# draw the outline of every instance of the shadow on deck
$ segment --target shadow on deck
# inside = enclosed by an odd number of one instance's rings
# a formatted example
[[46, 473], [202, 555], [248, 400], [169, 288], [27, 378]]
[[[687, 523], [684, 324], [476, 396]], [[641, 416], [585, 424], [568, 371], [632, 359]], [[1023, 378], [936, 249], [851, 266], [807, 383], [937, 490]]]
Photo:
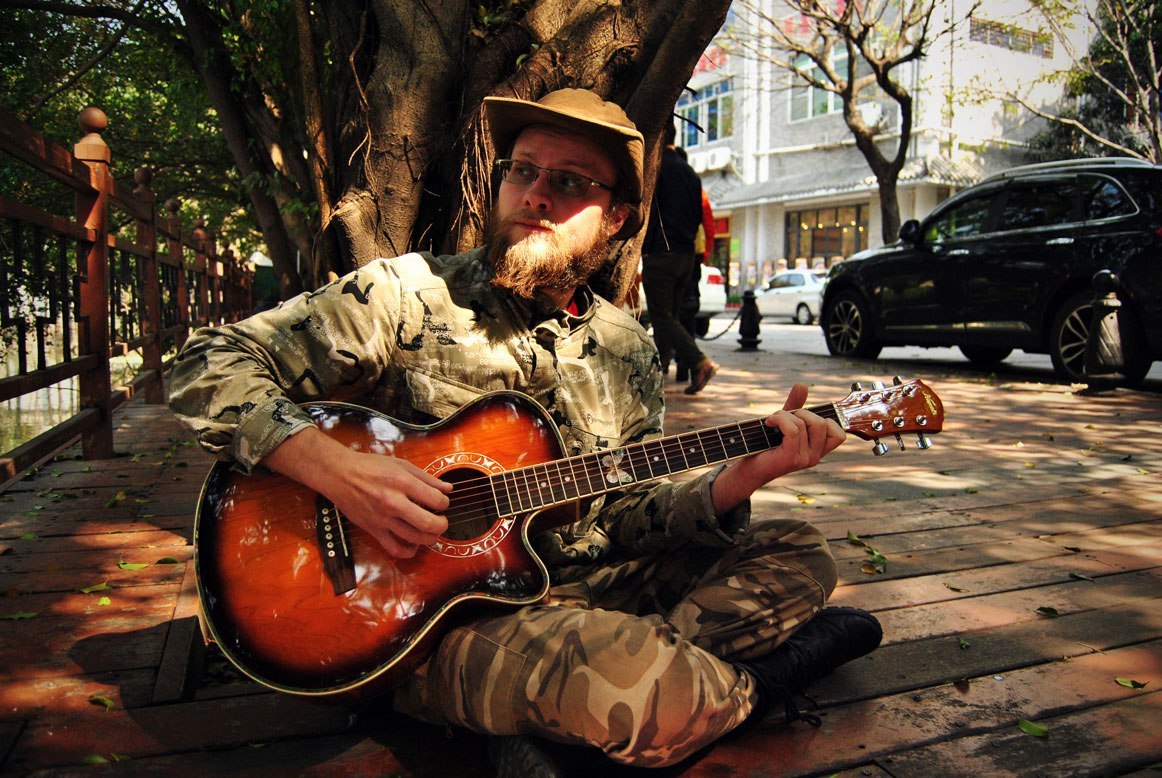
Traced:
[[[1116, 775], [1157, 771], [1162, 758], [1162, 543], [1162, 403], [1156, 395], [1122, 391], [1085, 399], [1062, 388], [1020, 383], [1002, 387], [946, 377], [938, 386], [950, 418], [935, 450], [872, 461], [858, 444], [838, 451], [823, 466], [763, 491], [754, 501], [756, 515], [794, 512], [825, 530], [840, 565], [841, 583], [832, 602], [873, 610], [884, 624], [885, 645], [815, 685], [805, 706], [823, 717], [821, 728], [771, 718], [663, 774], [689, 776], [803, 776]], [[213, 651], [202, 653], [190, 543], [195, 508], [208, 461], [162, 407], [133, 403], [119, 414], [115, 459], [89, 463], [62, 456], [0, 494], [0, 768], [5, 774], [70, 775], [101, 769], [179, 775], [491, 776], [483, 737], [419, 724], [382, 711], [318, 705], [268, 691], [242, 679]], [[752, 367], [743, 356], [727, 366], [715, 390], [695, 399], [668, 393], [670, 433], [752, 416]], [[836, 380], [819, 374], [812, 389], [815, 397], [840, 398]], [[888, 559], [884, 572], [864, 572], [869, 545]], [[1038, 738], [1017, 727], [1022, 718], [1048, 730]]]

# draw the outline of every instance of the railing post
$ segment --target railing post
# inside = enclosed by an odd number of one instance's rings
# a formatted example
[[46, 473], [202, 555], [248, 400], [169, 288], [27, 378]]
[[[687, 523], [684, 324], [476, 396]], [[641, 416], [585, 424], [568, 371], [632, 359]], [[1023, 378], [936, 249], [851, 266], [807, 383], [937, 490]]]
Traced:
[[149, 168], [142, 167], [135, 171], [134, 178], [137, 184], [133, 195], [149, 211], [149, 220], [137, 220], [136, 243], [147, 252], [141, 259], [141, 270], [143, 277], [143, 294], [146, 305], [146, 318], [143, 324], [149, 336], [142, 349], [143, 371], [154, 371], [155, 379], [146, 383], [145, 402], [156, 404], [164, 402], [164, 385], [162, 374], [161, 332], [162, 328], [160, 283], [156, 224], [158, 217], [156, 206], [156, 196], [151, 189], [153, 173]]
[[210, 308], [210, 259], [207, 251], [208, 233], [205, 227], [204, 219], [200, 219], [196, 222], [193, 232], [196, 259], [195, 270], [198, 277], [198, 325], [205, 325], [212, 324], [213, 320]]
[[109, 331], [108, 272], [108, 204], [110, 184], [109, 165], [110, 151], [100, 134], [107, 126], [107, 116], [99, 108], [88, 107], [79, 114], [78, 121], [84, 135], [74, 147], [74, 156], [88, 165], [92, 191], [76, 193], [76, 213], [78, 223], [94, 232], [94, 241], [80, 261], [81, 282], [79, 292], [80, 353], [97, 357], [93, 367], [79, 375], [80, 409], [96, 409], [100, 415], [99, 424], [89, 428], [82, 436], [83, 455], [87, 459], [112, 457], [113, 449]]
[[177, 199], [171, 198], [164, 204], [169, 214], [167, 218], [168, 250], [170, 257], [177, 262], [178, 269], [177, 288], [175, 292], [177, 308], [178, 322], [184, 328], [175, 338], [175, 348], [179, 349], [183, 346], [191, 331], [191, 324], [185, 250], [182, 238], [182, 226], [179, 214], [180, 204]]

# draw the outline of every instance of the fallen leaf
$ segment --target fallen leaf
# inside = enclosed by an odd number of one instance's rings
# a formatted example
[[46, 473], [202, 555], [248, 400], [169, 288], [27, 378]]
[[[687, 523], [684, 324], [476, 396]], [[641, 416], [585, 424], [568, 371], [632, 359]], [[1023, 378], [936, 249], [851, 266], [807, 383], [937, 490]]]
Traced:
[[1036, 737], [1046, 737], [1048, 734], [1048, 729], [1044, 726], [1022, 718], [1018, 720], [1018, 727], [1027, 734]]
[[116, 506], [127, 498], [127, 493], [124, 490], [120, 491], [106, 502], [104, 508], [112, 508]]
[[964, 588], [956, 586], [952, 584], [945, 582], [943, 585], [948, 589], [955, 592], [967, 592], [968, 590]]
[[147, 568], [150, 565], [146, 563], [128, 563], [124, 561], [119, 561], [118, 565], [120, 569], [127, 570], [139, 570]]
[[107, 606], [111, 604], [111, 599], [107, 596], [102, 596], [98, 601], [98, 606]]
[[153, 564], [161, 565], [164, 564], [168, 565], [173, 564], [178, 564], [180, 561], [173, 557], [163, 557], [159, 559]]
[[99, 695], [93, 695], [89, 697], [89, 703], [99, 706], [103, 706], [106, 711], [107, 711], [115, 707], [114, 701], [106, 697]]
[[1069, 575], [1071, 578], [1093, 582], [1095, 582], [1093, 578], [1087, 575], [1080, 573], [1074, 572], [1070, 572]]
[[1118, 684], [1127, 688], [1138, 690], [1146, 687], [1148, 682], [1141, 682], [1136, 680], [1120, 677], [1116, 677], [1115, 680]]
[[1062, 614], [1056, 609], [1049, 606], [1043, 606], [1036, 608], [1036, 612], [1051, 618], [1057, 618]]
[[100, 591], [112, 590], [113, 587], [106, 581], [98, 584], [78, 590], [82, 593], [88, 594]]
[[971, 645], [968, 641], [963, 638], [958, 639], [960, 650], [967, 650]]
[[30, 619], [38, 615], [38, 612], [17, 611], [13, 613], [3, 615], [0, 619], [7, 620], [19, 620]]
[[800, 503], [807, 505], [813, 504], [815, 501], [815, 499], [802, 494], [798, 494], [797, 498]]

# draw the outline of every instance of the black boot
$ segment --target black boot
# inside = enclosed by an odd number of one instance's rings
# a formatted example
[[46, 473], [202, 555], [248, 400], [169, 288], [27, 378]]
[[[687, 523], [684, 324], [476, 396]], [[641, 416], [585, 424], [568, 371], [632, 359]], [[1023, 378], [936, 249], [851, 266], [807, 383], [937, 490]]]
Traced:
[[565, 770], [555, 757], [552, 746], [548, 741], [525, 735], [516, 736], [491, 736], [488, 744], [489, 756], [496, 769], [497, 778], [565, 778], [566, 774]]
[[798, 712], [793, 696], [802, 692], [814, 681], [829, 674], [839, 666], [866, 654], [878, 647], [882, 638], [882, 630], [876, 618], [865, 611], [850, 607], [828, 607], [823, 609], [775, 650], [761, 658], [735, 663], [738, 668], [744, 670], [755, 679], [759, 692], [759, 704], [751, 718], [761, 717], [774, 705], [782, 703], [789, 722], [800, 718], [818, 726], [818, 717]]

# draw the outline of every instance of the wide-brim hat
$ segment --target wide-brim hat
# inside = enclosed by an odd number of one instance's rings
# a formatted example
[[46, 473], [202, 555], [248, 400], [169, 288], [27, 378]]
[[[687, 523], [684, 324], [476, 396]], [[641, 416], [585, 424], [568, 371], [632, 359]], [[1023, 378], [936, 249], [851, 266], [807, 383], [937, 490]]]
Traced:
[[642, 225], [644, 139], [642, 135], [620, 106], [604, 100], [592, 91], [580, 89], [563, 89], [549, 93], [536, 102], [511, 98], [487, 97], [483, 103], [495, 156], [509, 153], [519, 133], [530, 125], [551, 125], [591, 139], [608, 154], [618, 171], [617, 199], [629, 207], [629, 214], [615, 238], [627, 239], [637, 233]]

